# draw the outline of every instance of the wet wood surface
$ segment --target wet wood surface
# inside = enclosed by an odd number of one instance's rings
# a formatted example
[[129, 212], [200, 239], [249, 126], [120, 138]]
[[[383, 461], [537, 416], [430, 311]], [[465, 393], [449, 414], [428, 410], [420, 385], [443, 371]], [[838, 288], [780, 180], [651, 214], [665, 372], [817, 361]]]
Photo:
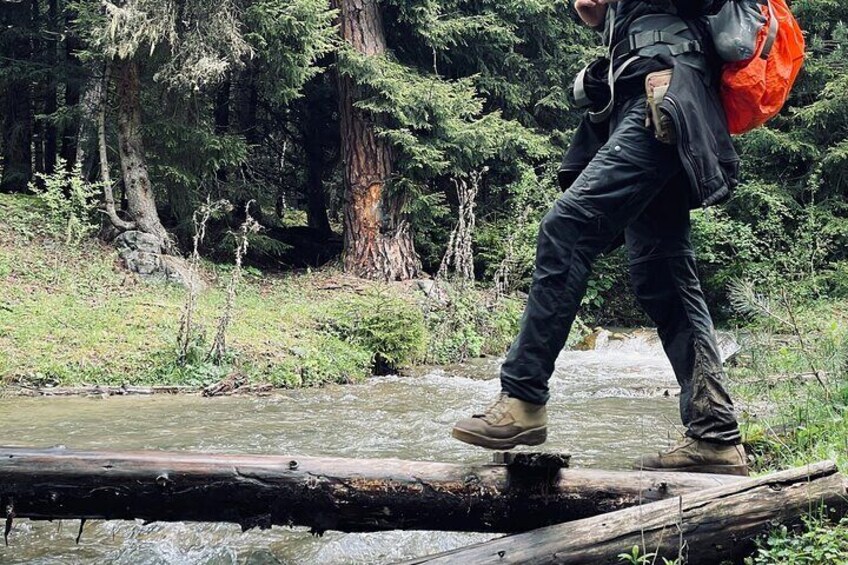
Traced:
[[612, 565], [622, 563], [619, 554], [628, 553], [634, 545], [640, 546], [642, 555], [656, 553], [648, 562], [661, 563], [663, 557], [673, 561], [682, 555], [687, 565], [716, 565], [724, 562], [739, 563], [754, 550], [755, 539], [780, 524], [790, 526], [800, 524], [803, 516], [824, 510], [837, 521], [848, 509], [845, 480], [831, 461], [816, 464], [686, 494], [670, 500], [655, 502], [590, 518], [543, 528], [420, 559], [408, 561], [405, 565], [422, 564], [434, 565], [460, 563], [464, 565], [487, 564], [570, 564]]
[[40, 519], [141, 519], [146, 521], [229, 522], [241, 524], [243, 528], [289, 525], [307, 526], [318, 532], [329, 530], [360, 532], [399, 529], [492, 532], [513, 533], [587, 517], [714, 487], [738, 483], [739, 477], [669, 473], [653, 473], [580, 469], [520, 468], [502, 465], [468, 465], [388, 459], [353, 459], [275, 455], [238, 455], [156, 451], [138, 452], [78, 451], [62, 448], [40, 449], [20, 447], [0, 447], [0, 506], [8, 517]]

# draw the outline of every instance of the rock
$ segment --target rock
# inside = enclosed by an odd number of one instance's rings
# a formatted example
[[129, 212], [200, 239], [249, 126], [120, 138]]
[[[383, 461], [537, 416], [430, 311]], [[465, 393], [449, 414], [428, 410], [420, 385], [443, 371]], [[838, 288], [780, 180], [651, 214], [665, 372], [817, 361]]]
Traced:
[[430, 295], [433, 290], [435, 285], [435, 281], [431, 279], [419, 279], [415, 281], [415, 282], [420, 290], [426, 295]]
[[136, 230], [129, 230], [118, 235], [113, 242], [121, 258], [124, 262], [128, 270], [139, 275], [146, 280], [173, 282], [187, 287], [191, 285], [203, 286], [203, 282], [197, 274], [193, 273], [183, 258], [162, 254], [163, 246], [161, 240], [153, 235]]
[[162, 250], [162, 243], [156, 236], [136, 230], [132, 230], [121, 233], [113, 242], [118, 250], [119, 255], [123, 256], [125, 253], [134, 252], [153, 254], [160, 254]]
[[595, 349], [597, 338], [599, 333], [594, 331], [591, 333], [587, 334], [584, 338], [574, 345], [573, 349], [581, 351], [590, 351]]
[[607, 344], [612, 339], [612, 335], [609, 331], [599, 327], [597, 327], [574, 346], [573, 349], [584, 351], [590, 351], [595, 350]]
[[168, 281], [188, 287], [193, 286], [197, 292], [206, 289], [206, 284], [197, 272], [193, 271], [189, 266], [186, 260], [180, 257], [169, 255], [160, 255], [159, 257], [162, 268], [162, 273]]

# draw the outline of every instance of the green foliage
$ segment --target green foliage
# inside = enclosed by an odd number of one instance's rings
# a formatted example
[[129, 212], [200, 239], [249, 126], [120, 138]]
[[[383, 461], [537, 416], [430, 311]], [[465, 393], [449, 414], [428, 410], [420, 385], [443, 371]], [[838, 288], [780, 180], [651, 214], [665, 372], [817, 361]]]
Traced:
[[332, 25], [336, 12], [328, 9], [328, 3], [323, 0], [258, 0], [249, 3], [244, 13], [244, 20], [247, 31], [244, 37], [252, 47], [257, 58], [256, 64], [261, 68], [261, 85], [270, 100], [279, 104], [285, 104], [302, 95], [303, 85], [323, 69], [314, 64], [338, 44], [337, 31]]
[[[657, 559], [657, 553], [643, 553], [638, 545], [634, 545], [628, 553], [622, 553], [618, 555], [619, 561], [630, 565], [652, 565], [655, 563], [661, 563]], [[663, 557], [661, 561], [662, 565], [681, 565], [681, 561], [679, 559], [671, 560]]]
[[189, 92], [217, 82], [234, 66], [239, 66], [242, 58], [252, 56], [253, 50], [243, 37], [237, 4], [231, 0], [220, 0], [213, 5], [199, 0], [178, 1], [174, 0], [120, 0], [115, 2], [105, 1], [101, 4], [88, 2], [73, 2], [70, 7], [78, 14], [78, 27], [89, 45], [90, 53], [97, 57], [127, 59], [154, 55], [164, 51], [164, 59], [154, 78]]
[[288, 388], [307, 386], [320, 386], [329, 383], [345, 384], [358, 382], [371, 375], [374, 354], [368, 350], [332, 335], [322, 335], [319, 339], [304, 346], [292, 347], [282, 361], [267, 369], [267, 378], [270, 383], [276, 386]]
[[802, 465], [826, 459], [834, 460], [843, 468], [848, 462], [845, 442], [848, 435], [848, 313], [841, 302], [821, 302], [800, 307], [782, 302], [787, 295], [770, 296], [752, 295], [750, 289], [736, 289], [733, 300], [750, 321], [750, 333], [745, 340], [746, 351], [732, 371], [735, 395], [743, 406], [753, 405], [743, 420], [743, 435], [753, 458], [754, 468], [762, 471], [775, 470]]
[[426, 357], [427, 362], [438, 364], [457, 363], [483, 355], [501, 356], [505, 353], [517, 333], [524, 304], [522, 300], [506, 297], [497, 297], [468, 285], [455, 285], [439, 280], [435, 296], [429, 298], [425, 305], [427, 311], [426, 322], [431, 336]]
[[800, 530], [792, 530], [784, 526], [775, 529], [764, 539], [759, 541], [755, 555], [745, 560], [745, 565], [802, 565], [847, 563], [848, 559], [848, 519], [844, 519], [834, 524], [825, 517], [812, 515], [805, 517], [803, 526]]
[[77, 245], [86, 238], [91, 236], [99, 227], [99, 223], [96, 219], [97, 203], [102, 189], [99, 184], [87, 182], [83, 179], [79, 163], [71, 172], [67, 170], [65, 162], [60, 159], [55, 173], [51, 175], [39, 173], [35, 176], [39, 182], [31, 184], [31, 189], [44, 204], [46, 216], [43, 226], [49, 234], [63, 238], [65, 245]]
[[367, 85], [369, 90], [365, 97], [356, 103], [358, 107], [383, 118], [378, 131], [400, 151], [395, 164], [407, 182], [425, 181], [443, 175], [460, 175], [474, 169], [500, 153], [524, 151], [536, 156], [544, 155], [547, 149], [543, 138], [536, 136], [518, 123], [503, 119], [499, 112], [483, 112], [484, 100], [479, 97], [471, 79], [446, 80], [436, 75], [423, 73], [387, 57], [364, 56], [349, 49], [341, 49], [339, 65], [342, 72], [353, 77], [359, 85]]
[[848, 188], [844, 181], [844, 153], [848, 120], [847, 74], [844, 63], [848, 41], [845, 22], [846, 9], [843, 4], [826, 0], [798, 0], [791, 5], [808, 35], [808, 54], [805, 69], [784, 113], [767, 126], [739, 138], [738, 143], [743, 160], [743, 181], [732, 201], [722, 210], [712, 210], [696, 218], [695, 235], [709, 293], [722, 300], [729, 280], [742, 278], [773, 287], [780, 287], [803, 299], [839, 298], [845, 296], [840, 274], [846, 256], [848, 209], [845, 204]]
[[420, 360], [426, 348], [427, 340], [427, 333], [422, 312], [418, 306], [387, 291], [373, 291], [365, 295], [345, 297], [329, 305], [324, 322], [326, 331], [344, 341], [361, 348], [371, 353], [373, 362], [378, 372], [392, 371]]
[[506, 209], [495, 212], [491, 212], [475, 234], [475, 243], [478, 248], [477, 257], [487, 278], [495, 278], [505, 265], [509, 271], [508, 290], [526, 289], [529, 285], [535, 263], [536, 245], [539, 222], [560, 194], [560, 190], [555, 184], [555, 170], [551, 165], [539, 170], [529, 165], [518, 166], [518, 177], [503, 189], [502, 194]]
[[427, 323], [433, 336], [427, 354], [427, 362], [441, 364], [464, 361], [471, 357], [480, 357], [484, 342], [482, 330], [489, 312], [477, 293], [470, 289], [443, 284], [447, 301], [428, 311]]

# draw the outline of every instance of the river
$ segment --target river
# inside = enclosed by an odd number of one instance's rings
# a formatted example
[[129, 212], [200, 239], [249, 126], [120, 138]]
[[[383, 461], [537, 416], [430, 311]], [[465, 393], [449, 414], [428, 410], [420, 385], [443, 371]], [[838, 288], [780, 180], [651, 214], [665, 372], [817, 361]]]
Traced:
[[[498, 393], [497, 360], [479, 360], [458, 367], [434, 369], [416, 377], [377, 377], [363, 384], [288, 391], [266, 397], [229, 397], [209, 399], [192, 396], [85, 398], [9, 398], [0, 400], [0, 444], [42, 447], [61, 445], [77, 449], [160, 449], [365, 457], [385, 457], [452, 462], [488, 462], [488, 453], [450, 439], [448, 430], [454, 421], [480, 408]], [[10, 535], [8, 547], [0, 547], [0, 564], [112, 564], [142, 565], [291, 563], [302, 564], [383, 563], [445, 550], [487, 539], [492, 535], [436, 532], [391, 532], [364, 534], [329, 533], [315, 538], [304, 530], [279, 528], [243, 533], [236, 524], [144, 524], [133, 522], [89, 522], [78, 545], [74, 542], [80, 523], [67, 521], [55, 523], [17, 520]], [[676, 437], [677, 407], [672, 371], [655, 340], [645, 333], [624, 341], [600, 341], [596, 351], [566, 351], [560, 356], [551, 384], [549, 439], [544, 449], [573, 453], [573, 466], [624, 469], [637, 454], [663, 447]]]

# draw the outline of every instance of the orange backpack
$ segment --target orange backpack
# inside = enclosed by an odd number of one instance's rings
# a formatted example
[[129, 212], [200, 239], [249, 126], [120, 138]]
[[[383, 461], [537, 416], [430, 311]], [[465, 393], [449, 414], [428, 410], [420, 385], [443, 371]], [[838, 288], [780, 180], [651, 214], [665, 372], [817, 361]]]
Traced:
[[745, 61], [726, 63], [722, 72], [720, 92], [731, 134], [741, 134], [757, 128], [776, 115], [783, 107], [803, 65], [805, 49], [805, 42], [801, 29], [784, 0], [766, 0], [761, 7], [767, 23], [759, 31], [756, 56]]

